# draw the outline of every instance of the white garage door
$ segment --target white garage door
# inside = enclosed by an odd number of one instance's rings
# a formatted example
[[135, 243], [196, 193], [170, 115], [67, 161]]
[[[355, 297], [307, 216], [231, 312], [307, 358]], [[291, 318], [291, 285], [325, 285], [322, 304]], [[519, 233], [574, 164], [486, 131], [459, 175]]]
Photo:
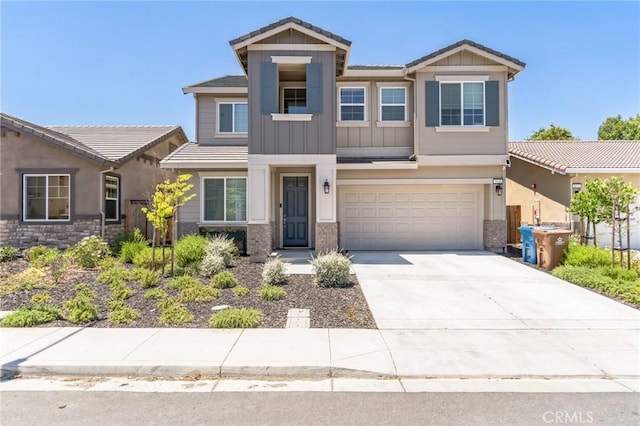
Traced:
[[340, 246], [352, 250], [434, 250], [457, 249], [482, 249], [482, 185], [345, 185], [339, 187]]

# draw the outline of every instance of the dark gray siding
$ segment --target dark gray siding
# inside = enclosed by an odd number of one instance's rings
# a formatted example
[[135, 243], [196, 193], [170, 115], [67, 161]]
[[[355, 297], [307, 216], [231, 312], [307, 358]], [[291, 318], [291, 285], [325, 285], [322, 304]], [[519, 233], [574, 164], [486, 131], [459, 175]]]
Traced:
[[[250, 51], [248, 60], [249, 68], [249, 154], [336, 154], [335, 132], [336, 112], [335, 65], [335, 52]], [[313, 115], [312, 120], [303, 122], [281, 121], [273, 121], [271, 114], [261, 114], [261, 84], [260, 79], [262, 62], [271, 62], [271, 56], [311, 56], [313, 63], [322, 63], [322, 112]]]

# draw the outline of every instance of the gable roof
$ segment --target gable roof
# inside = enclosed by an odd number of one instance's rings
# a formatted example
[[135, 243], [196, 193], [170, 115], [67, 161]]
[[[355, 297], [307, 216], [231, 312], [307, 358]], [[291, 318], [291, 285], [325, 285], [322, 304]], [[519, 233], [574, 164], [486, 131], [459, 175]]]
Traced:
[[509, 152], [512, 156], [560, 174], [573, 173], [640, 173], [640, 140], [610, 140], [604, 141], [598, 140], [596, 141], [515, 141], [509, 142]]
[[457, 42], [428, 54], [405, 65], [407, 72], [411, 72], [420, 67], [425, 66], [459, 50], [463, 50], [466, 48], [483, 56], [489, 56], [493, 59], [511, 68], [510, 77], [523, 69], [527, 64], [513, 57], [485, 46], [481, 44], [467, 39], [464, 39]]
[[101, 164], [110, 160], [105, 156], [70, 136], [59, 132], [4, 113], [0, 113], [0, 120], [2, 127], [6, 127], [15, 131], [27, 133], [39, 138], [46, 142]]
[[176, 125], [172, 126], [156, 125], [143, 125], [141, 126], [47, 126], [47, 128], [70, 136], [112, 161], [122, 163], [134, 156], [149, 149], [158, 143], [174, 135], [180, 135], [185, 142], [188, 140], [181, 127]]

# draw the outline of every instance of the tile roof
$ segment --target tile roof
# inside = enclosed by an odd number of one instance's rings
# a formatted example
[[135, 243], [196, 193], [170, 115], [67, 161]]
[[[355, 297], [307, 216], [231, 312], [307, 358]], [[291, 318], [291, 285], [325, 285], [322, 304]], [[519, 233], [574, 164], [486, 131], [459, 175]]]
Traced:
[[455, 43], [433, 52], [427, 55], [417, 59], [405, 65], [408, 68], [414, 66], [433, 58], [438, 56], [449, 51], [466, 44], [486, 52], [497, 56], [523, 67], [527, 64], [515, 58], [505, 54], [489, 48], [485, 46], [467, 39], [463, 39]]
[[209, 80], [198, 83], [193, 84], [187, 87], [248, 87], [248, 78], [244, 75], [224, 75], [226, 76], [219, 77]]
[[180, 126], [146, 125], [142, 126], [47, 126], [48, 129], [67, 135], [112, 161], [122, 162], [139, 153], [148, 149], [155, 144], [175, 134], [182, 134], [184, 141], [188, 140]]
[[195, 143], [188, 143], [183, 145], [161, 161], [161, 167], [166, 168], [224, 168], [233, 165], [241, 167], [248, 165], [248, 150], [247, 146], [220, 146], [202, 145]]
[[41, 126], [5, 113], [0, 113], [0, 119], [2, 126], [6, 126], [15, 130], [31, 134], [44, 140], [50, 143], [68, 150], [97, 162], [102, 163], [109, 161], [107, 157], [90, 147], [84, 144], [71, 136], [49, 128]]
[[640, 173], [640, 141], [636, 140], [632, 141], [611, 140], [603, 141], [582, 141], [515, 141], [509, 142], [509, 153], [513, 156], [562, 174], [584, 172], [588, 169], [592, 172], [600, 170], [604, 173], [613, 169], [627, 169], [631, 172]]
[[241, 42], [252, 38], [289, 23], [294, 23], [303, 27], [330, 38], [342, 44], [350, 46], [351, 45], [351, 41], [333, 33], [311, 24], [295, 17], [287, 17], [251, 32], [238, 37], [230, 41], [229, 44], [233, 46]]

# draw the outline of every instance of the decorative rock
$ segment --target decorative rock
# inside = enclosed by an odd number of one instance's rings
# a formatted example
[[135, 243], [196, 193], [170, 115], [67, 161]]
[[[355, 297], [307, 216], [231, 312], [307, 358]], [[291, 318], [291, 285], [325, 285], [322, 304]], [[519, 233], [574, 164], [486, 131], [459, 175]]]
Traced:
[[230, 306], [228, 305], [218, 305], [211, 308], [211, 311], [219, 311], [224, 310], [230, 308]]

